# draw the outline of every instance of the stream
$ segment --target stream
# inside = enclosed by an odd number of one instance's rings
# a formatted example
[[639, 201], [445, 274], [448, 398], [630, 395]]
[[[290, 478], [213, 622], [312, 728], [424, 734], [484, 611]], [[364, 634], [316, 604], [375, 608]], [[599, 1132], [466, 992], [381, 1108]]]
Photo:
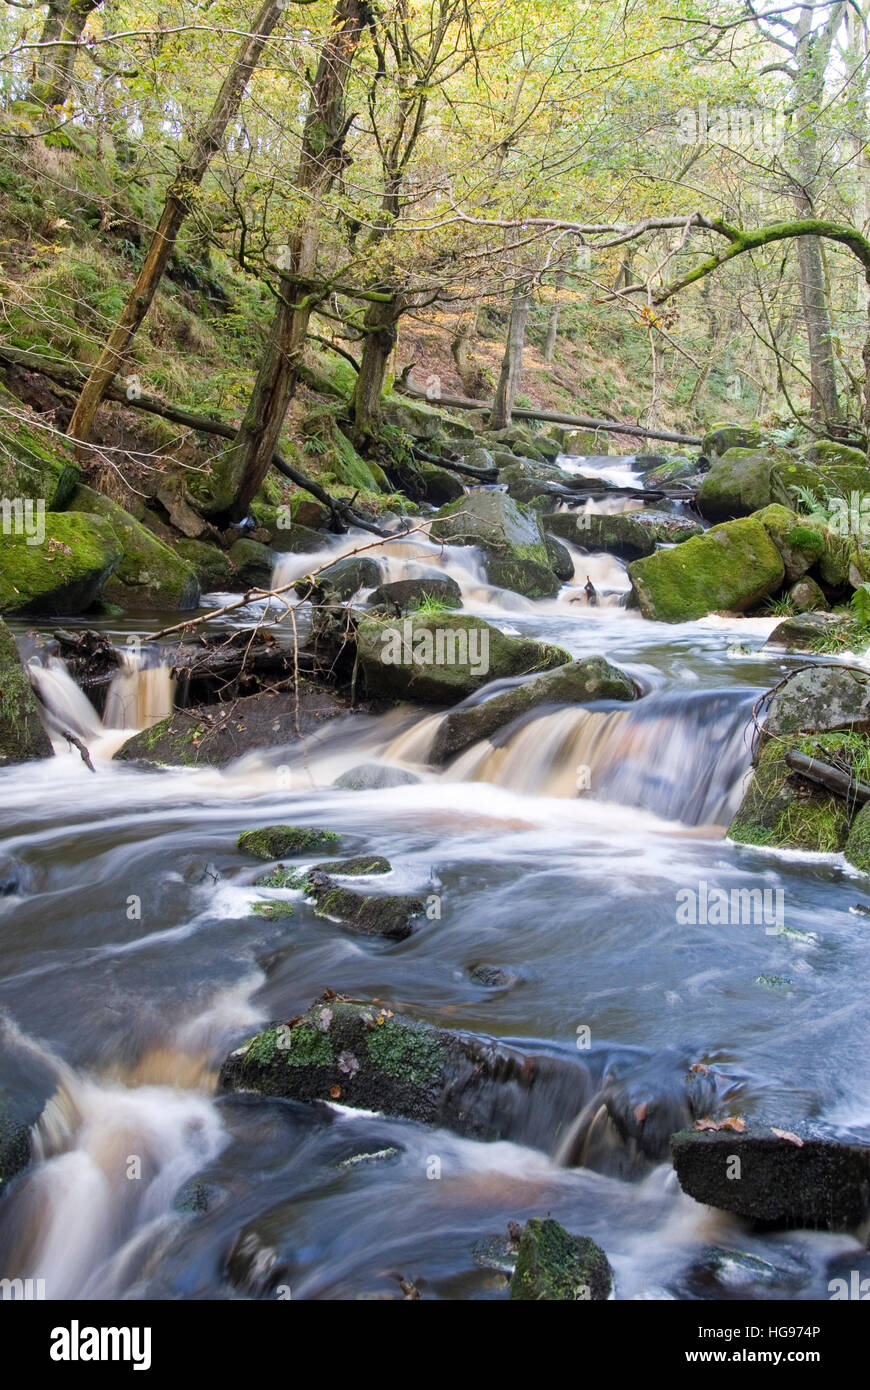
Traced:
[[[776, 618], [710, 618], [676, 627], [646, 621], [619, 602], [629, 587], [623, 564], [610, 556], [575, 553], [575, 578], [552, 600], [533, 601], [489, 587], [471, 549], [441, 548], [420, 535], [384, 546], [384, 580], [442, 567], [461, 584], [465, 608], [508, 631], [557, 642], [577, 657], [600, 654], [628, 671], [646, 694], [635, 704], [536, 710], [505, 736], [470, 747], [442, 771], [424, 762], [440, 715], [418, 707], [337, 719], [305, 743], [253, 753], [227, 768], [154, 769], [110, 760], [123, 738], [171, 710], [172, 682], [158, 659], [129, 660], [111, 690], [103, 722], [58, 661], [34, 674], [44, 701], [91, 748], [96, 774], [59, 738], [56, 758], [0, 770], [0, 1089], [48, 1100], [32, 1139], [36, 1158], [0, 1202], [0, 1276], [44, 1278], [49, 1299], [176, 1299], [401, 1297], [400, 1280], [432, 1299], [505, 1298], [501, 1247], [508, 1222], [549, 1214], [607, 1251], [619, 1299], [826, 1299], [828, 1280], [856, 1266], [870, 1273], [861, 1233], [759, 1232], [682, 1194], [669, 1162], [641, 1161], [601, 1111], [605, 1092], [667, 1114], [691, 1067], [710, 1067], [725, 1110], [786, 1127], [810, 1118], [845, 1136], [870, 1137], [870, 1073], [865, 1065], [870, 996], [866, 880], [837, 857], [733, 846], [724, 836], [751, 764], [751, 709], [760, 693], [807, 659], [763, 649]], [[325, 988], [384, 1001], [426, 1020], [576, 1062], [578, 1084], [543, 1111], [515, 1115], [503, 1139], [487, 1143], [347, 1108], [216, 1094], [216, 1074], [226, 1052], [271, 1020], [301, 1013]], [[436, 907], [398, 944], [349, 936], [288, 889], [295, 915], [272, 921], [249, 913], [257, 867], [235, 848], [241, 831], [275, 822], [327, 827], [346, 836], [347, 852], [385, 855], [394, 867], [388, 891], [420, 894]], [[676, 894], [700, 885], [783, 891], [786, 931], [772, 936], [763, 925], [680, 924]], [[376, 790], [343, 790], [332, 785], [345, 771], [379, 761], [415, 772], [420, 781]], [[92, 619], [120, 645], [167, 619]], [[307, 573], [313, 557], [287, 554], [276, 559], [276, 583]], [[609, 460], [608, 478], [633, 481], [632, 461]], [[349, 534], [331, 545], [336, 557], [371, 537]], [[214, 619], [214, 627], [250, 623], [250, 612]], [[587, 575], [602, 597], [596, 608], [584, 601]]]

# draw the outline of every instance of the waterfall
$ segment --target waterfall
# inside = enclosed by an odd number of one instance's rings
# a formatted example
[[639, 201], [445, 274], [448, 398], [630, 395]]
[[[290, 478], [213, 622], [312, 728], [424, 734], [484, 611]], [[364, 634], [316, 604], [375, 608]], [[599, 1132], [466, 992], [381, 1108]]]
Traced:
[[107, 692], [103, 720], [103, 728], [134, 731], [148, 728], [171, 714], [174, 708], [175, 681], [168, 665], [162, 659], [158, 648], [145, 648], [136, 650], [120, 650], [121, 664]]
[[78, 685], [63, 660], [57, 657], [34, 656], [27, 664], [28, 676], [39, 698], [43, 721], [57, 754], [70, 752], [65, 734], [72, 734], [98, 756], [111, 758], [124, 737], [151, 726], [171, 714], [174, 708], [175, 681], [170, 667], [162, 657], [159, 648], [146, 648], [139, 650], [119, 649], [120, 665], [108, 688], [102, 719], [88, 697]]

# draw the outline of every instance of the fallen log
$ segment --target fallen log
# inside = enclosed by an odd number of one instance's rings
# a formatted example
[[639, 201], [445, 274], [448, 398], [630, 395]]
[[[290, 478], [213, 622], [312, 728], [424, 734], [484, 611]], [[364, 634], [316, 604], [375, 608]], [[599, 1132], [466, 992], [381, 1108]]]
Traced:
[[[139, 391], [133, 399], [127, 391], [113, 383], [104, 392], [106, 398], [159, 417], [194, 431], [233, 440], [237, 432], [234, 427], [212, 416], [204, 416], [173, 406]], [[387, 536], [388, 532], [354, 512], [347, 502], [334, 498], [316, 481], [289, 463], [280, 454], [274, 453], [272, 463], [276, 470], [314, 497], [329, 509], [333, 527], [336, 533], [342, 533], [352, 525], [382, 537]], [[0, 361], [37, 372], [67, 389], [79, 391], [89, 375], [89, 369], [77, 363], [56, 362], [41, 355], [3, 345], [0, 349]]]
[[[520, 419], [532, 419], [580, 428], [602, 430], [632, 436], [662, 440], [668, 442], [700, 446], [702, 438], [625, 423], [578, 416], [536, 408], [514, 407], [511, 415]], [[494, 403], [462, 397], [440, 395], [435, 403], [442, 408], [491, 412]], [[429, 400], [427, 392], [406, 378], [395, 382], [394, 389], [398, 392], [416, 399]]]
[[857, 780], [850, 773], [845, 772], [808, 755], [792, 750], [785, 754], [785, 762], [791, 770], [855, 805], [862, 805], [870, 801], [870, 786]]

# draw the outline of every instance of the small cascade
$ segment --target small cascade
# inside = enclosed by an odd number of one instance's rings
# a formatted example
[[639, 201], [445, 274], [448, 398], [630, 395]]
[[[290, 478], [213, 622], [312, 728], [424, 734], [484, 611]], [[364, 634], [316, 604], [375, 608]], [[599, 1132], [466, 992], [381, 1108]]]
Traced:
[[103, 728], [136, 731], [148, 728], [171, 714], [174, 708], [175, 682], [168, 664], [163, 660], [159, 648], [148, 647], [140, 649], [120, 651], [121, 665], [107, 692], [103, 720]]
[[[738, 808], [751, 759], [748, 731], [755, 693], [746, 691], [654, 692], [636, 704], [612, 710], [592, 710], [575, 706], [532, 713], [491, 740], [482, 740], [465, 751], [441, 775], [446, 782], [488, 782], [526, 795], [565, 798], [584, 796], [650, 811], [664, 819], [695, 825], [726, 825]], [[382, 752], [384, 760], [424, 764], [445, 715], [429, 715], [391, 741]]]
[[29, 678], [41, 702], [43, 721], [57, 751], [66, 750], [67, 746], [64, 736], [68, 731], [88, 745], [99, 738], [104, 731], [101, 719], [91, 702], [72, 677], [64, 661], [56, 657], [32, 658], [27, 667]]

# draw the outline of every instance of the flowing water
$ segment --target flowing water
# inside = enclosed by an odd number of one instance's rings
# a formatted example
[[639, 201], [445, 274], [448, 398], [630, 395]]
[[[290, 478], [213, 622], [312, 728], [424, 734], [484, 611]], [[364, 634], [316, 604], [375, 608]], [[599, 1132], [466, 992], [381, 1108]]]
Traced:
[[[809, 1116], [844, 1134], [869, 1135], [870, 1080], [865, 1063], [870, 991], [864, 882], [840, 857], [773, 853], [731, 845], [724, 836], [749, 768], [752, 703], [797, 662], [762, 648], [774, 621], [715, 618], [674, 628], [647, 622], [621, 604], [627, 576], [612, 557], [576, 555], [576, 579], [554, 599], [535, 603], [489, 586], [476, 553], [435, 546], [424, 533], [383, 547], [383, 579], [447, 571], [461, 584], [465, 606], [508, 630], [557, 641], [576, 656], [601, 653], [627, 668], [646, 693], [638, 704], [542, 709], [436, 770], [425, 761], [441, 715], [408, 709], [336, 720], [307, 743], [253, 753], [226, 769], [148, 769], [109, 760], [131, 728], [148, 726], [172, 705], [170, 670], [153, 649], [124, 657], [100, 718], [56, 658], [33, 667], [58, 756], [0, 773], [0, 1098], [32, 1111], [34, 1162], [0, 1201], [0, 1276], [45, 1279], [48, 1297], [176, 1298], [400, 1296], [399, 1280], [413, 1281], [425, 1297], [502, 1298], [506, 1222], [548, 1213], [602, 1243], [614, 1267], [617, 1298], [824, 1298], [829, 1277], [860, 1264], [860, 1234], [758, 1233], [683, 1196], [665, 1159], [667, 1134], [686, 1121], [686, 1076], [694, 1065], [708, 1066], [706, 1103], [787, 1127]], [[266, 1021], [299, 1013], [326, 988], [388, 1001], [436, 1024], [485, 1035], [542, 1077], [530, 1092], [495, 1082], [489, 1109], [501, 1118], [497, 1139], [484, 1143], [379, 1115], [214, 1093], [221, 1058]], [[276, 821], [329, 827], [347, 836], [348, 853], [377, 851], [395, 866], [383, 888], [420, 894], [438, 906], [404, 943], [351, 937], [288, 890], [295, 916], [272, 921], [250, 913], [258, 870], [235, 849], [240, 831]], [[773, 936], [762, 925], [679, 925], [675, 895], [700, 885], [783, 890], [787, 931]], [[417, 777], [409, 784], [354, 792], [333, 786], [343, 771], [380, 761]], [[275, 581], [286, 582], [323, 562], [324, 555], [279, 557]], [[649, 1110], [649, 1144], [628, 1142], [617, 1116]], [[68, 730], [92, 749], [93, 774], [62, 736]], [[603, 601], [590, 608], [581, 588], [590, 574]], [[330, 548], [335, 557], [371, 538], [350, 536]], [[600, 465], [627, 481], [632, 463]], [[103, 623], [122, 649], [130, 632]]]

